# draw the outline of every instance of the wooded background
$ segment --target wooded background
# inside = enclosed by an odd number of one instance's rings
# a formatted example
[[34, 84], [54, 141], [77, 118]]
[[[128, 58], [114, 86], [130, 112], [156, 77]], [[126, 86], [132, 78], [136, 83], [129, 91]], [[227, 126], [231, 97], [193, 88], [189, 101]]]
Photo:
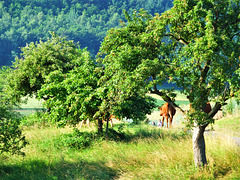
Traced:
[[53, 31], [60, 35], [79, 43], [81, 48], [87, 47], [93, 57], [95, 56], [99, 49], [101, 42], [110, 28], [118, 26], [121, 18], [125, 22], [124, 14], [122, 13], [123, 9], [131, 12], [135, 9], [138, 10], [143, 8], [151, 14], [158, 13], [160, 14], [173, 6], [172, 0], [125, 0], [121, 1], [113, 0], [100, 0], [102, 1], [87, 0], [11, 0], [0, 1], [0, 66], [5, 65], [11, 65], [17, 55], [18, 57], [21, 51], [20, 47], [24, 47], [27, 43], [34, 42], [41, 40], [46, 40], [50, 36], [49, 31]]

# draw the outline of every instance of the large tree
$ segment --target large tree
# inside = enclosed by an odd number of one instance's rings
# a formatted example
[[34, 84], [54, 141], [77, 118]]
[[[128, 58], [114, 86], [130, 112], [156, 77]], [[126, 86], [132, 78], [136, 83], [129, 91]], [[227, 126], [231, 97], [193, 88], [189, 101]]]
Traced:
[[[172, 9], [155, 18], [156, 28], [154, 32], [163, 37], [169, 37], [174, 46], [169, 49], [174, 56], [170, 58], [173, 71], [171, 75], [173, 79], [179, 86], [183, 87], [183, 91], [188, 97], [193, 110], [189, 112], [188, 118], [193, 126], [193, 145], [195, 165], [200, 166], [205, 165], [207, 162], [205, 151], [205, 147], [204, 132], [206, 127], [213, 121], [213, 117], [222, 106], [238, 91], [240, 86], [239, 73], [238, 73], [240, 61], [240, 48], [239, 35], [240, 31], [239, 27], [240, 19], [240, 0], [234, 0], [221, 1], [215, 0], [209, 0], [195, 1], [197, 0], [184, 1], [176, 0]], [[209, 100], [215, 102], [213, 109], [209, 114], [205, 114], [203, 110]]]
[[[165, 81], [173, 82], [183, 89], [182, 92], [187, 95], [192, 107], [188, 114], [188, 124], [193, 127], [193, 145], [195, 165], [200, 166], [207, 164], [205, 148], [204, 132], [209, 123], [213, 123], [213, 117], [227, 101], [231, 97], [235, 96], [239, 93], [240, 83], [239, 76], [240, 52], [239, 33], [240, 11], [239, 0], [229, 0], [225, 1], [211, 0], [175, 0], [173, 8], [160, 15], [154, 17], [150, 16], [144, 11], [136, 12], [131, 16], [126, 13], [127, 21], [122, 28], [116, 29], [111, 29], [101, 45], [101, 54], [105, 55], [102, 60], [109, 72], [108, 75], [109, 82], [114, 83], [117, 77], [121, 77], [123, 85], [125, 82], [130, 91], [140, 91], [142, 87], [146, 87], [146, 91], [160, 95], [166, 101], [177, 107], [174, 101], [174, 97], [166, 91], [157, 89], [157, 85]], [[203, 111], [208, 101], [215, 102], [212, 110], [208, 115]]]

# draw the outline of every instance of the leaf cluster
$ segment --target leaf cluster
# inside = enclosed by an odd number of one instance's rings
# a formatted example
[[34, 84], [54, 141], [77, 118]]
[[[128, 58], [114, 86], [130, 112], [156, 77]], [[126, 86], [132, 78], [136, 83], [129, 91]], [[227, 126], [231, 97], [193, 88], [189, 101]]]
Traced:
[[50, 72], [46, 79], [46, 82], [39, 91], [39, 98], [42, 98], [46, 96], [51, 97], [45, 101], [45, 106], [51, 108], [51, 113], [47, 114], [53, 122], [57, 122], [61, 125], [72, 124], [76, 124], [83, 119], [92, 118], [91, 116], [93, 116], [101, 102], [101, 100], [96, 93], [98, 86], [97, 82], [101, 73], [101, 69], [97, 67], [86, 50], [83, 50], [81, 56], [77, 57], [81, 60], [81, 65], [76, 67], [67, 73], [64, 73], [58, 70]]

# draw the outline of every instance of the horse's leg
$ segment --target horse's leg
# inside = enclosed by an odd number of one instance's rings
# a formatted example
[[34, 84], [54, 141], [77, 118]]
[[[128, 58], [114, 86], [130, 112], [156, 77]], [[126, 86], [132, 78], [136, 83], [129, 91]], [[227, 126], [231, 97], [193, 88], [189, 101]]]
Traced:
[[172, 123], [173, 117], [174, 116], [170, 115], [170, 127], [172, 127]]
[[162, 122], [162, 128], [164, 125], [164, 117], [163, 115]]
[[167, 115], [166, 119], [167, 127], [168, 129], [168, 120], [169, 116]]

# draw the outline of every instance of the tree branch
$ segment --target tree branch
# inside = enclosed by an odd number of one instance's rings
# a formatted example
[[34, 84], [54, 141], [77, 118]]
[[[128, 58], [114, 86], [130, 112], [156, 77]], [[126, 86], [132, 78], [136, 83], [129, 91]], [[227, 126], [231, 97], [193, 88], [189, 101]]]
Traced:
[[[221, 102], [216, 102], [215, 106], [213, 107], [211, 111], [208, 115], [209, 118], [213, 118], [216, 114], [221, 108], [222, 106], [226, 104], [227, 103], [223, 104], [219, 103]], [[228, 97], [227, 96], [227, 91], [229, 91], [229, 84], [227, 83], [224, 90], [221, 94], [223, 94], [223, 101], [225, 102], [230, 98]], [[205, 124], [201, 127], [205, 127], [204, 128], [208, 126], [210, 124], [208, 123]]]
[[150, 89], [150, 93], [155, 94], [161, 96], [164, 101], [170, 104], [174, 107], [179, 109], [181, 112], [185, 113], [185, 111], [174, 102], [173, 102], [171, 98], [157, 89], [156, 84], [153, 88], [153, 89], [154, 90]]
[[202, 68], [200, 80], [201, 84], [203, 84], [206, 79], [207, 74], [210, 68], [209, 67], [211, 63], [211, 60], [207, 60], [207, 62], [203, 69]]
[[180, 38], [175, 37], [173, 34], [166, 34], [166, 36], [170, 36], [174, 38], [176, 40], [185, 45], [188, 45], [189, 43], [187, 41], [180, 37]]

